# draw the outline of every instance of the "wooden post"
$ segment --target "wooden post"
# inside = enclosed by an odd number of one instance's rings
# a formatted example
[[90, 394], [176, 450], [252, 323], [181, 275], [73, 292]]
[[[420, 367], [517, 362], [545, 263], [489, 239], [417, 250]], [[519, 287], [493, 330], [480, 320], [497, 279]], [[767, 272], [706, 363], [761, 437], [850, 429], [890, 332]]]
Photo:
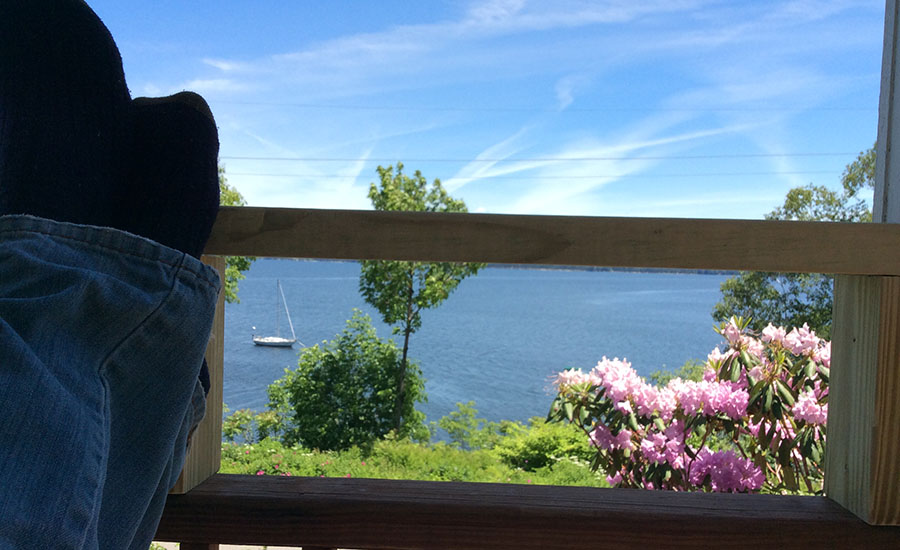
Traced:
[[[169, 494], [184, 494], [218, 471], [220, 465], [223, 398], [224, 312], [224, 289], [219, 295], [210, 338], [206, 353], [206, 359], [210, 373], [211, 386], [207, 399], [206, 413], [204, 419], [193, 434], [191, 447], [186, 458], [182, 474]], [[218, 256], [202, 256], [203, 262], [215, 268], [224, 282], [225, 258]]]
[[[835, 286], [832, 373], [829, 402], [825, 490], [828, 496], [867, 522], [879, 525], [900, 525], [900, 418], [900, 277], [837, 276]], [[892, 146], [894, 135], [900, 133], [900, 98], [895, 96], [898, 80], [898, 28], [900, 5], [897, 0], [887, 0], [876, 160], [876, 174], [873, 221], [877, 223], [900, 223], [900, 160]]]

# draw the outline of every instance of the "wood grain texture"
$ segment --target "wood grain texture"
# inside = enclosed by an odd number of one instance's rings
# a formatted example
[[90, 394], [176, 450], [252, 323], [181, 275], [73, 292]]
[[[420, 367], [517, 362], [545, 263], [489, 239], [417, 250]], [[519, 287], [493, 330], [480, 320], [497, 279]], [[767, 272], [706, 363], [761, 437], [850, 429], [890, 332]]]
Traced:
[[382, 549], [462, 549], [495, 548], [502, 549], [647, 548], [900, 548], [900, 529], [869, 526], [827, 498], [762, 495], [697, 494], [647, 491], [495, 484], [217, 475], [185, 495], [170, 496], [155, 540], [219, 543]]
[[644, 218], [613, 218], [323, 210], [237, 207], [222, 207], [206, 250], [207, 254], [336, 259], [384, 259], [560, 265], [746, 270], [859, 274], [900, 275], [900, 224], [853, 224], [735, 220], [700, 220]]
[[832, 337], [832, 355], [825, 465], [825, 491], [828, 496], [865, 520], [870, 520], [871, 452], [873, 445], [873, 427], [875, 423], [875, 386], [878, 367], [878, 341], [882, 285], [880, 277], [852, 276], [838, 276], [835, 280], [835, 292]]
[[[191, 446], [186, 457], [182, 473], [170, 493], [179, 494], [189, 491], [219, 470], [221, 457], [224, 357], [224, 290], [219, 293], [210, 337], [205, 356], [210, 373], [211, 386], [207, 399], [205, 416], [193, 434]], [[220, 279], [224, 281], [225, 257], [203, 256], [202, 260], [219, 272]]]
[[828, 423], [828, 444], [826, 450], [826, 494], [867, 522], [883, 525], [900, 525], [900, 401], [897, 397], [900, 392], [900, 277], [880, 277], [840, 276], [836, 278]]
[[869, 520], [872, 524], [891, 525], [900, 525], [900, 277], [882, 278], [879, 324], [878, 363], [879, 367], [876, 374], [874, 394], [873, 443], [871, 463], [870, 515]]

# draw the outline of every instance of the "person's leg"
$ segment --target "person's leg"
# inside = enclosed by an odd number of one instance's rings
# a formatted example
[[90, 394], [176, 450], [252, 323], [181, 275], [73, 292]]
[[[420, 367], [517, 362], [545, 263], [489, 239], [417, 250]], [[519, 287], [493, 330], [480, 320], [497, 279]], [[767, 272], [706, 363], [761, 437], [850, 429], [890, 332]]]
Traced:
[[219, 206], [218, 165], [218, 134], [213, 116], [203, 97], [190, 92], [181, 93], [162, 98], [137, 98], [133, 101], [132, 114], [133, 149], [130, 156], [127, 204], [136, 206], [120, 209], [121, 218], [114, 220], [113, 226], [141, 235], [199, 258], [208, 239]]
[[78, 0], [3, 0], [0, 4], [0, 214], [28, 214], [61, 221], [107, 226], [122, 198], [130, 145], [130, 100], [118, 51], [107, 29], [85, 3]]
[[[146, 139], [146, 125], [134, 124], [118, 56], [107, 30], [83, 2], [72, 0], [6, 0], [0, 4], [0, 392], [0, 418], [16, 420], [0, 424], [0, 548], [145, 548], [157, 522], [164, 498], [183, 459], [185, 434], [198, 419], [190, 402], [203, 404], [194, 388], [211, 321], [218, 281], [214, 272], [186, 254], [199, 255], [214, 219], [219, 184], [207, 168], [216, 156], [215, 128], [211, 120], [191, 133], [153, 134], [176, 144], [190, 138], [191, 146], [169, 150], [168, 157], [154, 159], [193, 185], [191, 192], [176, 196], [172, 182], [151, 171], [130, 181], [133, 139]], [[182, 121], [165, 118], [173, 115], [163, 113], [153, 127], [188, 128]], [[149, 205], [134, 200], [140, 193], [169, 198]], [[43, 43], [56, 41], [82, 54], [73, 57]], [[113, 226], [164, 242], [165, 246], [125, 232], [89, 226]], [[150, 218], [153, 224], [133, 223]]]
[[146, 548], [157, 524], [164, 496], [183, 457], [186, 429], [195, 419], [191, 400], [196, 398], [197, 370], [208, 336], [219, 283], [215, 272], [191, 257], [148, 240], [116, 230], [63, 223], [26, 216], [0, 216], [0, 349], [4, 350], [0, 378], [0, 496], [0, 549], [52, 548]]
[[[169, 490], [174, 485], [182, 467], [189, 434], [204, 415], [205, 393], [198, 376], [210, 330], [211, 314], [197, 318], [196, 299], [207, 288], [199, 281], [178, 282], [166, 304], [111, 359], [107, 370], [110, 392], [110, 457], [99, 526], [101, 544], [108, 543], [117, 548], [146, 549], [153, 537]], [[127, 214], [115, 225], [190, 255], [184, 263], [200, 264], [194, 258], [200, 257], [218, 210], [217, 130], [205, 101], [195, 94], [183, 93], [168, 98], [135, 100], [132, 116], [134, 141], [128, 202], [141, 208], [121, 209]], [[210, 321], [200, 328], [199, 319]]]

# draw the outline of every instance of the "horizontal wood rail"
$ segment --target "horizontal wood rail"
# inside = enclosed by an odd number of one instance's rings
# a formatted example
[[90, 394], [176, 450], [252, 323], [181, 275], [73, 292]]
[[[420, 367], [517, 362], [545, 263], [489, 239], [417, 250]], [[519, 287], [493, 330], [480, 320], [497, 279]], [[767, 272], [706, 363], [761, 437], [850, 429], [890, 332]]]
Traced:
[[505, 549], [638, 548], [642, 550], [661, 548], [830, 548], [849, 549], [900, 548], [900, 529], [870, 526], [824, 497], [724, 494], [692, 494], [652, 491], [516, 485], [330, 478], [302, 478], [223, 475], [219, 473], [185, 495], [170, 496], [156, 539], [209, 544], [251, 544], [378, 549], [469, 549], [486, 548]]
[[900, 275], [900, 224], [862, 224], [728, 220], [504, 215], [228, 207], [221, 210], [205, 252], [211, 255], [232, 255], [335, 259], [381, 259], [559, 265], [812, 272], [843, 274]]

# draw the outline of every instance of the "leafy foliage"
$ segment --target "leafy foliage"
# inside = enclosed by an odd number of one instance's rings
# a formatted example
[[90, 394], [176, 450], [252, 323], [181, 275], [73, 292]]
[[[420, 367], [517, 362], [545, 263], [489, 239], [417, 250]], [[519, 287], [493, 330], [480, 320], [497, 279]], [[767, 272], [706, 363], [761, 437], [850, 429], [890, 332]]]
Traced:
[[[394, 327], [395, 334], [403, 334], [402, 354], [395, 376], [395, 394], [394, 427], [401, 426], [404, 413], [402, 405], [407, 389], [405, 385], [410, 335], [421, 327], [421, 310], [436, 307], [449, 297], [463, 279], [476, 274], [483, 264], [471, 263], [464, 264], [443, 262], [434, 263], [399, 261], [362, 260], [359, 288], [364, 299], [380, 313], [385, 323]], [[403, 173], [403, 164], [398, 162], [396, 174], [392, 166], [377, 168], [381, 183], [370, 185], [369, 197], [375, 209], [382, 211], [467, 212], [464, 202], [450, 197], [437, 178], [430, 186], [419, 170], [411, 177]]]
[[547, 467], [552, 467], [563, 460], [575, 461], [587, 465], [593, 457], [595, 453], [581, 431], [575, 425], [550, 423], [546, 422], [544, 418], [533, 417], [527, 427], [517, 424], [517, 429], [508, 431], [508, 435], [500, 439], [494, 447], [494, 453], [507, 465], [529, 471], [535, 471]]
[[[296, 370], [286, 369], [285, 375], [268, 387], [269, 406], [280, 418], [271, 420], [261, 428], [265, 435], [273, 436], [280, 434], [287, 445], [301, 444], [308, 448], [331, 450], [370, 446], [396, 428], [392, 422], [395, 400], [395, 375], [400, 358], [399, 351], [393, 341], [378, 338], [368, 316], [355, 309], [343, 332], [334, 339], [304, 350]], [[424, 415], [415, 410], [415, 404], [425, 400], [424, 383], [417, 365], [413, 362], [404, 370], [406, 391], [401, 404], [404, 421], [396, 432], [397, 437], [423, 437], [427, 431], [424, 426]]]
[[[464, 450], [443, 443], [431, 444], [388, 438], [375, 442], [368, 450], [356, 447], [338, 451], [317, 451], [298, 446], [286, 445], [276, 439], [265, 439], [256, 444], [223, 443], [221, 472], [228, 473], [259, 475], [369, 478], [557, 485], [609, 487], [602, 477], [593, 472], [586, 461], [570, 457], [559, 458], [543, 467], [528, 469], [511, 466], [489, 449]], [[554, 425], [557, 429], [566, 426]]]
[[827, 274], [809, 273], [742, 272], [721, 284], [722, 300], [714, 306], [713, 317], [717, 320], [726, 319], [732, 315], [750, 319], [750, 327], [759, 332], [769, 323], [785, 326], [801, 326], [805, 323], [825, 338], [830, 338], [833, 300], [833, 277]]
[[476, 417], [478, 411], [473, 400], [466, 403], [456, 403], [456, 410], [441, 418], [435, 425], [447, 433], [450, 439], [450, 445], [463, 450], [484, 449], [492, 449], [504, 435], [508, 434], [511, 429], [515, 429], [519, 424], [506, 421], [502, 423], [492, 422]]
[[707, 367], [705, 363], [697, 360], [689, 360], [676, 370], [670, 370], [662, 369], [652, 372], [648, 377], [650, 382], [658, 387], [665, 387], [672, 379], [679, 378], [683, 380], [698, 381], [702, 380]]
[[[240, 301], [237, 294], [239, 281], [245, 278], [243, 272], [248, 270], [255, 258], [251, 257], [231, 256], [226, 257], [226, 266], [224, 286], [225, 300], [229, 303], [236, 303]], [[224, 167], [220, 166], [218, 170], [219, 177], [220, 199], [220, 205], [227, 206], [246, 206], [246, 201], [242, 195], [233, 187], [228, 184]]]
[[768, 325], [757, 338], [747, 330], [746, 321], [733, 318], [718, 329], [729, 345], [723, 354], [717, 348], [709, 355], [702, 381], [673, 378], [663, 387], [648, 385], [626, 362], [604, 358], [588, 373], [573, 369], [559, 373], [556, 382], [558, 393], [547, 420], [568, 422], [580, 429], [595, 448], [592, 466], [605, 471], [611, 484], [624, 487], [731, 492], [759, 491], [821, 493], [822, 489], [831, 347], [806, 326], [789, 330]]
[[[728, 279], [721, 286], [722, 300], [714, 306], [713, 317], [722, 323], [734, 315], [750, 319], [750, 328], [759, 332], [769, 323], [785, 326], [801, 326], [805, 323], [822, 337], [830, 339], [833, 298], [833, 277], [825, 274], [743, 272]], [[767, 215], [766, 219], [777, 220], [848, 222], [870, 222], [872, 216], [868, 199], [863, 197], [865, 191], [874, 188], [875, 152], [874, 147], [860, 153], [845, 170], [841, 178], [842, 188], [836, 191], [820, 185], [810, 185], [790, 189], [783, 204]]]
[[266, 410], [258, 413], [248, 409], [239, 409], [230, 414], [227, 405], [223, 405], [223, 414], [227, 416], [223, 418], [222, 432], [224, 441], [233, 442], [237, 441], [247, 443], [253, 443], [261, 441], [269, 437], [274, 437], [284, 432], [284, 425], [283, 416], [272, 410]]

